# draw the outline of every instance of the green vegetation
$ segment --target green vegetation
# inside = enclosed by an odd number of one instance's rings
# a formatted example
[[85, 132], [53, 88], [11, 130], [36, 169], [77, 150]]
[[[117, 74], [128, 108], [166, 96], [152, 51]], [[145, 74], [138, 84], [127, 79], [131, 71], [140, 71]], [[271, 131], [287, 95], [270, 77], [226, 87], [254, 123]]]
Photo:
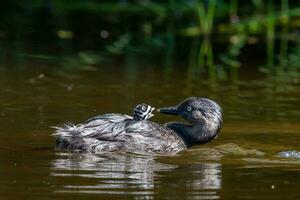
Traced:
[[5, 53], [10, 52], [17, 61], [24, 58], [52, 59], [61, 60], [64, 65], [78, 66], [97, 65], [108, 62], [125, 61], [129, 66], [153, 60], [164, 64], [166, 73], [170, 72], [175, 63], [184, 63], [188, 70], [188, 74], [196, 78], [202, 75], [207, 76], [213, 81], [225, 79], [238, 79], [238, 70], [247, 67], [246, 62], [256, 62], [260, 71], [266, 74], [278, 77], [299, 76], [300, 66], [300, 4], [295, 1], [282, 0], [278, 1], [270, 1], [255, 0], [243, 2], [236, 0], [177, 0], [160, 1], [156, 0], [121, 0], [109, 1], [91, 0], [87, 1], [77, 0], [72, 1], [62, 0], [32, 0], [22, 1], [13, 0], [1, 2], [0, 27], [0, 59], [5, 59]]

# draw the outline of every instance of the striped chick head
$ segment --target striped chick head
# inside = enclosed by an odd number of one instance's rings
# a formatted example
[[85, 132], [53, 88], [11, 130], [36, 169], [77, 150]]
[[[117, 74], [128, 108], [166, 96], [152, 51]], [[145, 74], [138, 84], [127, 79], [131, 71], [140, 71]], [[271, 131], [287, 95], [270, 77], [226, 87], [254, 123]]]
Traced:
[[151, 113], [153, 112], [155, 108], [150, 106], [151, 105], [148, 105], [144, 103], [143, 103], [138, 105], [134, 108], [133, 113], [133, 119], [138, 121], [141, 120], [146, 120], [152, 117], [153, 116], [155, 115]]

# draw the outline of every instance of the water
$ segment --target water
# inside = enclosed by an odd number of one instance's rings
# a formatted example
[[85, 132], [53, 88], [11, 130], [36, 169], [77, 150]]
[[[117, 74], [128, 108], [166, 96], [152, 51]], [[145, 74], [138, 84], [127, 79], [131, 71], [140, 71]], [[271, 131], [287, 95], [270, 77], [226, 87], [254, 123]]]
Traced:
[[[282, 158], [277, 156], [280, 151], [299, 151], [300, 129], [299, 121], [300, 117], [300, 78], [288, 79], [278, 79], [262, 76], [252, 72], [242, 70], [240, 74], [242, 81], [237, 80], [220, 82], [204, 78], [192, 77], [181, 65], [166, 71], [162, 66], [150, 65], [134, 67], [125, 64], [107, 65], [85, 69], [71, 70], [59, 67], [56, 63], [31, 59], [16, 67], [8, 67], [10, 63], [1, 64], [0, 73], [0, 155], [0, 169], [1, 173], [0, 188], [0, 199], [152, 199], [300, 199], [300, 160], [296, 158]], [[206, 145], [198, 146], [174, 156], [127, 154], [123, 152], [97, 155], [62, 152], [58, 152], [53, 149], [54, 144], [53, 131], [50, 127], [66, 122], [80, 123], [88, 118], [101, 113], [117, 112], [130, 114], [136, 104], [144, 102], [154, 106], [167, 106], [175, 104], [189, 96], [206, 96], [220, 103], [224, 110], [224, 125], [218, 138]], [[157, 115], [152, 120], [162, 123], [171, 120], [180, 120], [175, 117]]]

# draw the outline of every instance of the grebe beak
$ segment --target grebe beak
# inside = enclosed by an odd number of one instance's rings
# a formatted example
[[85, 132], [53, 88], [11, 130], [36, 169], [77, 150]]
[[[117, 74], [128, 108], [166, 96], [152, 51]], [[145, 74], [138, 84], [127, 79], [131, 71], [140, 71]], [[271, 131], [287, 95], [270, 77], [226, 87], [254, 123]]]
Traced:
[[172, 107], [158, 108], [157, 111], [158, 112], [165, 114], [174, 115], [179, 115], [180, 113], [180, 111], [179, 111], [177, 106], [174, 106]]

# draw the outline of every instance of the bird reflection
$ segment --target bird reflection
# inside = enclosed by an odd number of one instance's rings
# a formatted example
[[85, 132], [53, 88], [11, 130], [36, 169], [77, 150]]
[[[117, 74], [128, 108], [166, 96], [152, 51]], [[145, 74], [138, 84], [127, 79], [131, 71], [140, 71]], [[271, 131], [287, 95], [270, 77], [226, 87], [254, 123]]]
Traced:
[[194, 176], [199, 177], [196, 179], [192, 180], [191, 179], [189, 184], [191, 188], [196, 189], [196, 188], [207, 189], [220, 189], [221, 187], [221, 173], [220, 168], [221, 170], [221, 164], [211, 163], [206, 163], [204, 164], [196, 165], [192, 167], [191, 166]]
[[[52, 171], [51, 175], [60, 180], [64, 179], [62, 187], [57, 189], [56, 192], [65, 193], [87, 193], [103, 195], [128, 195], [136, 199], [150, 199], [168, 196], [171, 198], [176, 195], [178, 197], [189, 196], [190, 199], [193, 199], [205, 196], [211, 199], [219, 198], [217, 191], [221, 188], [222, 177], [221, 172], [221, 164], [217, 163], [207, 163], [182, 165], [177, 162], [169, 162], [167, 161], [181, 159], [177, 157], [158, 158], [153, 155], [121, 154], [105, 154], [101, 155], [72, 153], [58, 153], [56, 158], [52, 163]], [[73, 177], [70, 179], [65, 177]]]

